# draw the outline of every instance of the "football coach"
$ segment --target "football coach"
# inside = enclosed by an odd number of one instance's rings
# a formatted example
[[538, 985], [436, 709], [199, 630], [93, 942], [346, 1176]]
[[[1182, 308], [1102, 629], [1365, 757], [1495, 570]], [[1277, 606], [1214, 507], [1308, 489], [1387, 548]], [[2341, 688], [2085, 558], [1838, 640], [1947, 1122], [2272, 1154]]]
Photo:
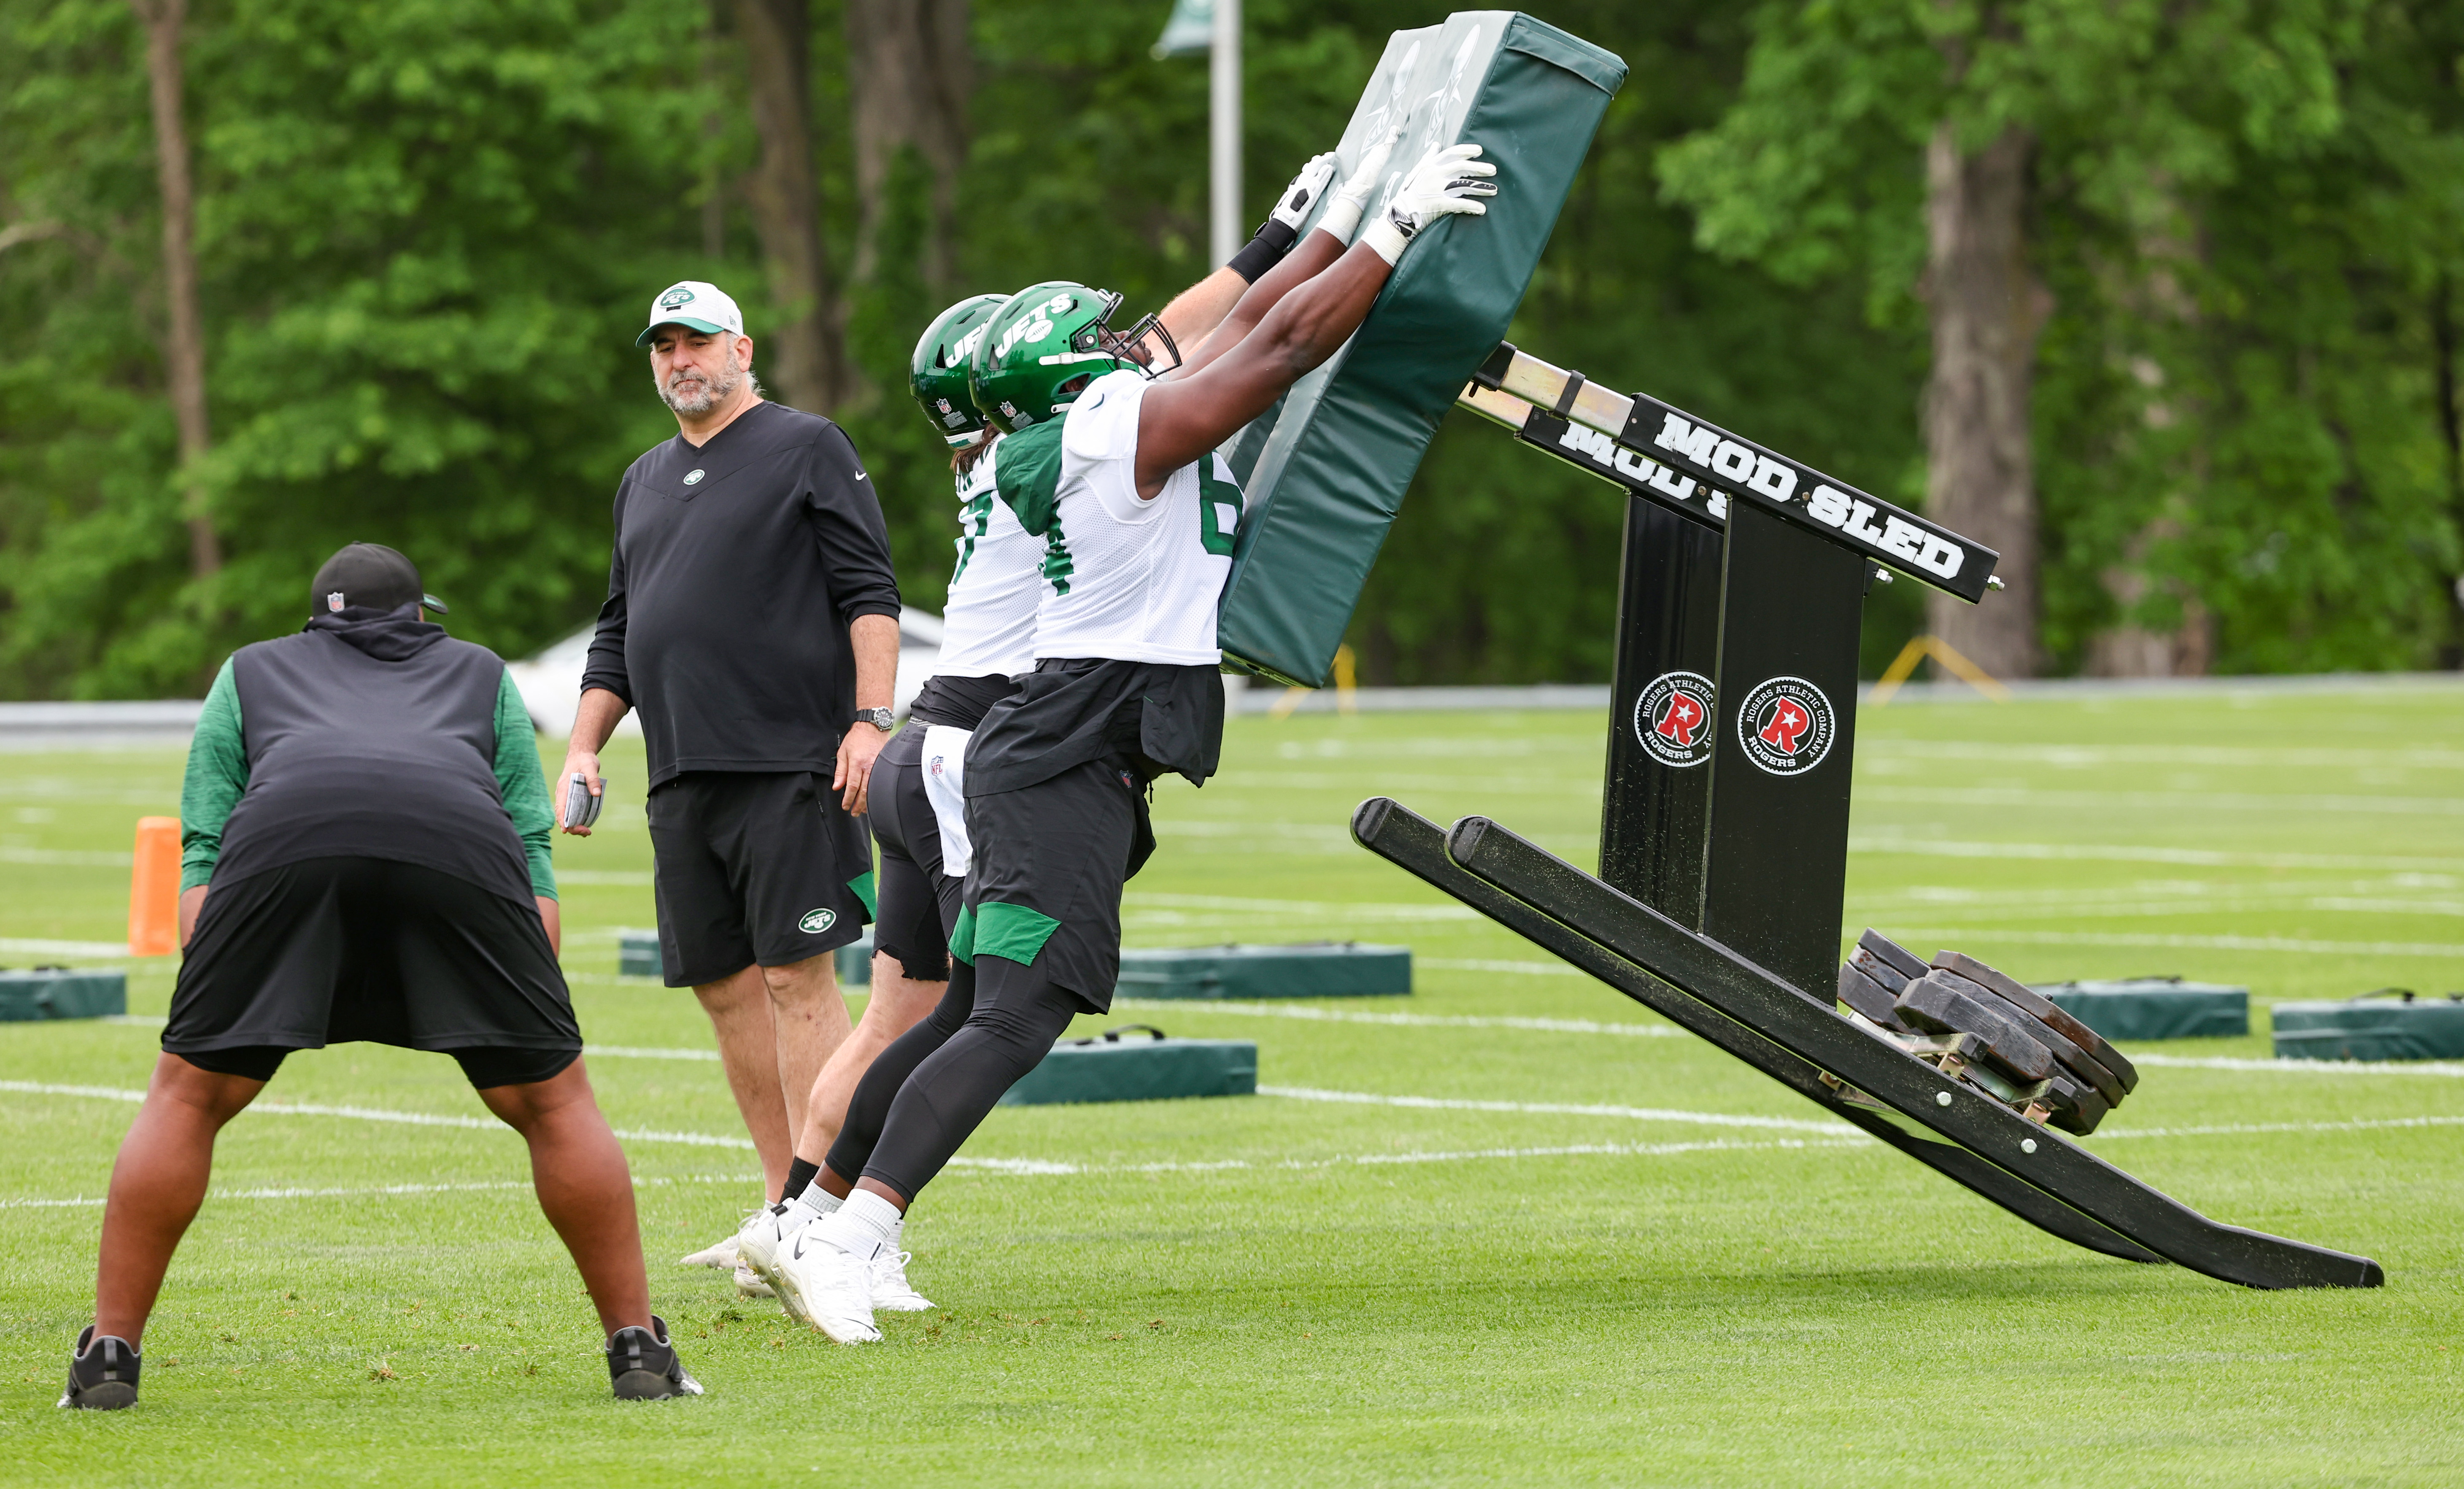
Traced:
[[828, 953], [858, 939], [872, 911], [871, 843], [860, 815], [871, 762], [891, 731], [900, 603], [883, 513], [851, 440], [830, 420], [762, 399], [737, 304], [710, 283], [679, 282], [657, 295], [636, 346], [647, 347], [657, 393], [676, 418], [678, 434], [639, 457], [616, 492], [609, 589], [589, 655], [559, 799], [577, 776], [601, 792], [598, 753], [627, 708], [638, 712], [647, 746], [656, 911], [666, 985], [693, 988], [713, 1023], [725, 1073], [766, 1172], [769, 1201], [781, 1196], [817, 1074], [851, 1029]]
[[560, 968], [550, 816], [530, 720], [499, 657], [445, 634], [410, 560], [388, 547], [354, 542], [328, 558], [311, 587], [311, 617], [301, 632], [240, 648], [212, 682], [191, 744], [183, 790], [182, 963], [149, 1090], [115, 1162], [102, 1222], [96, 1323], [80, 1336], [61, 1407], [114, 1409], [137, 1404], [142, 1337], [176, 1246], [204, 1201], [218, 1130], [255, 1098], [291, 1051], [363, 1040], [452, 1055], [487, 1107], [527, 1140], [539, 1202], [575, 1259], [603, 1323], [615, 1393], [635, 1399], [699, 1394], [650, 1309], [629, 1170], [583, 1073], [581, 1036]]

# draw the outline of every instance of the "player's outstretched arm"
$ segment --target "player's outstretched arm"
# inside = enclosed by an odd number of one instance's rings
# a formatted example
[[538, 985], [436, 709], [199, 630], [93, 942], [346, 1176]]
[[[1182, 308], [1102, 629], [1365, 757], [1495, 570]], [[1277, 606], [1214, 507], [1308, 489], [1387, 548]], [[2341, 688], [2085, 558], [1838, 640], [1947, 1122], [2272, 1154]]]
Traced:
[[1495, 195], [1495, 166], [1476, 160], [1481, 147], [1464, 143], [1434, 151], [1414, 167], [1380, 220], [1331, 266], [1283, 296], [1253, 330], [1204, 366], [1147, 387], [1140, 409], [1135, 475], [1140, 498], [1154, 499], [1172, 471], [1201, 457], [1272, 405], [1293, 383], [1325, 361], [1358, 328], [1402, 253], [1421, 229], [1443, 215], [1485, 215], [1484, 198]]
[[[1342, 256], [1357, 230], [1369, 197], [1382, 182], [1393, 147], [1401, 133], [1399, 126], [1366, 151], [1358, 168], [1335, 190], [1316, 229], [1269, 271], [1257, 278], [1209, 335], [1189, 350], [1178, 368], [1165, 376], [1186, 377], [1206, 366], [1248, 335], [1289, 292], [1328, 269]], [[1296, 229], [1309, 206], [1303, 202], [1289, 218]], [[1292, 208], [1288, 199], [1277, 208], [1278, 217]]]
[[1194, 348], [1216, 329], [1252, 285], [1285, 260], [1294, 246], [1302, 221], [1333, 184], [1338, 163], [1332, 151], [1310, 158], [1282, 192], [1265, 224], [1233, 259], [1175, 297], [1155, 318], [1177, 348]]

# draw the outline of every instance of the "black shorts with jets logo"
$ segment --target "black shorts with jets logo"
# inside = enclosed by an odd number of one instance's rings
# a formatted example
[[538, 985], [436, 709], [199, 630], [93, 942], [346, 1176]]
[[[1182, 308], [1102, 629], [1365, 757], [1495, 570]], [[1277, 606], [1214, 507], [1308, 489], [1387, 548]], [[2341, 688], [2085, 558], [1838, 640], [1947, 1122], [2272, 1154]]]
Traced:
[[858, 941], [873, 913], [872, 849], [864, 822], [845, 812], [826, 773], [800, 772], [693, 772], [678, 776], [651, 791], [646, 806], [654, 854], [654, 888], [665, 983], [672, 988], [721, 981], [750, 966], [783, 967]]

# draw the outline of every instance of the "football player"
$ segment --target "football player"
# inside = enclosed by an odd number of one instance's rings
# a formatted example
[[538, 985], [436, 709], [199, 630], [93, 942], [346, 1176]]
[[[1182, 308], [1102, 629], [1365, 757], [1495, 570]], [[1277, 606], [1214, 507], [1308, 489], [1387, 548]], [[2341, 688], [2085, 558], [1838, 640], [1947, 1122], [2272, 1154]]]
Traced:
[[[808, 1119], [781, 1200], [748, 1218], [736, 1239], [736, 1258], [796, 1312], [800, 1299], [779, 1279], [779, 1251], [802, 1227], [837, 1207], [847, 1184], [814, 1184], [845, 1124], [852, 1151], [869, 1152], [899, 1085], [913, 1067], [957, 1030], [973, 1004], [973, 969], [948, 955], [971, 853], [960, 784], [969, 736], [991, 708], [1017, 689], [1016, 677], [1033, 670], [1036, 619], [1045, 589], [1045, 537], [1026, 530], [997, 484], [999, 428], [989, 427], [968, 385], [973, 355], [1006, 296], [984, 294], [953, 304], [929, 325], [911, 357], [911, 392], [951, 449], [960, 529], [935, 672], [913, 702], [907, 725], [876, 757], [868, 788], [869, 819], [880, 847], [874, 975], [863, 1020], [824, 1069], [807, 1105]], [[1282, 260], [1298, 239], [1300, 225], [1332, 181], [1336, 160], [1331, 152], [1311, 160], [1279, 197], [1274, 211], [1244, 250], [1124, 338], [1146, 361], [1177, 361], [1177, 345], [1211, 333], [1250, 284]], [[895, 1235], [872, 1259], [871, 1293], [877, 1307], [914, 1312], [932, 1306], [905, 1280], [905, 1254]], [[1067, 408], [1065, 393], [1008, 422], [1023, 427]]]
[[[1031, 674], [985, 713], [966, 753], [963, 789], [974, 859], [949, 949], [974, 971], [974, 993], [961, 1025], [905, 1076], [869, 1150], [850, 1121], [822, 1174], [845, 1203], [802, 1232], [776, 1268], [796, 1312], [839, 1343], [876, 1342], [871, 1277], [879, 1256], [895, 1244], [904, 1212], [1014, 1082], [1041, 1062], [1076, 1014], [1107, 1012], [1117, 974], [1121, 888], [1155, 847], [1145, 799], [1154, 780], [1168, 772], [1201, 784], [1219, 762], [1223, 714], [1216, 618], [1244, 504], [1218, 449], [1354, 333], [1414, 236], [1443, 215], [1483, 213], [1495, 170], [1472, 144], [1434, 149], [1403, 177], [1384, 213], [1351, 244], [1394, 137], [1329, 202], [1318, 230], [1245, 293], [1221, 326], [1169, 368], [1108, 323], [1119, 300], [1077, 284], [1039, 284], [1010, 298], [988, 321], [974, 354], [974, 398], [996, 427], [1006, 427], [995, 484], [1025, 531], [1047, 539]], [[889, 1072], [876, 1066], [857, 1105]]]

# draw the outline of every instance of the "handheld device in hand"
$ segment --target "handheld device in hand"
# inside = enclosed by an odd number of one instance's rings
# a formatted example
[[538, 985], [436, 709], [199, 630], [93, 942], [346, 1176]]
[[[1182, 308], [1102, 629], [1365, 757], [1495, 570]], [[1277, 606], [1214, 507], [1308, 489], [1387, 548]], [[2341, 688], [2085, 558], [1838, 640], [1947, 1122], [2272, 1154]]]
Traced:
[[590, 790], [591, 782], [578, 771], [568, 776], [561, 818], [561, 825], [565, 828], [592, 826], [599, 818], [605, 799], [603, 794], [595, 794]]

